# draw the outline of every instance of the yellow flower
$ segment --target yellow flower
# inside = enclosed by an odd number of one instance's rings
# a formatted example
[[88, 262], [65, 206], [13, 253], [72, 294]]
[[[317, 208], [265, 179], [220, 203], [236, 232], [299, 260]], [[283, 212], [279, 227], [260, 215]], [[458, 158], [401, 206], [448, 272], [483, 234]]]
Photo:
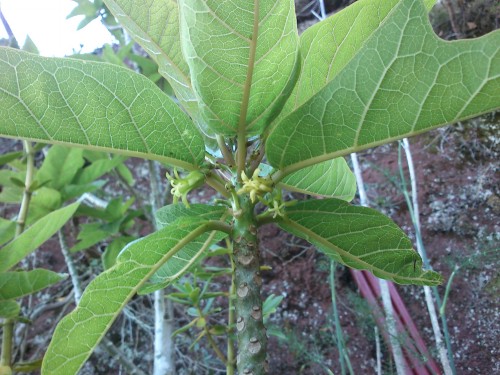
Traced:
[[173, 197], [173, 202], [174, 204], [178, 203], [180, 197], [185, 206], [189, 208], [189, 204], [187, 200], [187, 195], [190, 191], [199, 187], [204, 183], [205, 178], [204, 174], [199, 171], [191, 171], [185, 178], [181, 178], [178, 173], [174, 167], [174, 177], [167, 173], [166, 176], [172, 186], [171, 193]]
[[283, 210], [286, 206], [287, 205], [283, 202], [282, 202], [275, 199], [272, 202], [272, 207], [269, 207], [268, 210], [269, 213], [272, 213], [273, 218], [275, 218], [278, 216], [283, 217], [286, 215], [285, 214]]
[[251, 202], [254, 203], [258, 197], [262, 197], [266, 193], [272, 192], [273, 188], [271, 179], [258, 176], [261, 170], [258, 168], [254, 171], [251, 179], [250, 180], [243, 170], [241, 177], [243, 185], [237, 192], [238, 195], [249, 193]]

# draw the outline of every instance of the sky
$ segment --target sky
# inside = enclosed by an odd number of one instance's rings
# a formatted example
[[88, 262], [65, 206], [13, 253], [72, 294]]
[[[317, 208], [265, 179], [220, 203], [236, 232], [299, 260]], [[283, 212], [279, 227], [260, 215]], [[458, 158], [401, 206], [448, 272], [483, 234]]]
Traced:
[[[70, 19], [65, 18], [77, 4], [70, 0], [0, 0], [0, 7], [18, 42], [22, 46], [28, 34], [38, 48], [41, 55], [49, 57], [71, 55], [73, 51], [90, 52], [106, 43], [111, 43], [113, 38], [102, 24], [96, 19], [80, 31], [75, 30], [83, 17], [74, 17]], [[0, 38], [6, 38], [8, 34], [0, 21]]]

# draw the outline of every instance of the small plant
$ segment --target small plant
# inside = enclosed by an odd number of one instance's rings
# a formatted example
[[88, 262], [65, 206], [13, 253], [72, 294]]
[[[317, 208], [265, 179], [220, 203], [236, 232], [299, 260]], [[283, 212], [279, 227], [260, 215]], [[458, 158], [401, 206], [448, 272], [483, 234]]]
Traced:
[[[500, 108], [500, 31], [472, 41], [443, 42], [434, 35], [426, 14], [434, 0], [362, 0], [307, 30], [300, 38], [297, 34], [293, 0], [219, 2], [198, 0], [162, 1], [104, 0], [108, 8], [158, 63], [160, 73], [167, 79], [175, 95], [174, 100], [146, 78], [121, 67], [98, 62], [45, 58], [7, 48], [0, 48], [0, 135], [153, 159], [179, 169], [168, 176], [176, 202], [157, 211], [158, 232], [129, 243], [118, 255], [115, 265], [94, 279], [85, 291], [77, 308], [59, 323], [43, 361], [43, 374], [74, 374], [81, 367], [127, 302], [137, 293], [164, 288], [189, 269], [214, 243], [226, 237], [230, 245], [235, 287], [234, 300], [238, 352], [236, 364], [228, 359], [227, 368], [237, 367], [240, 374], [264, 374], [267, 370], [267, 343], [261, 294], [262, 283], [258, 235], [260, 226], [272, 223], [310, 242], [335, 261], [356, 269], [368, 269], [379, 277], [406, 284], [435, 285], [442, 282], [440, 274], [422, 269], [422, 262], [407, 236], [388, 218], [371, 209], [349, 205], [355, 191], [355, 181], [342, 156]], [[206, 183], [220, 193], [217, 201], [189, 205], [188, 193]], [[290, 201], [283, 199], [283, 189], [327, 198]], [[204, 329], [200, 314], [197, 323]]]

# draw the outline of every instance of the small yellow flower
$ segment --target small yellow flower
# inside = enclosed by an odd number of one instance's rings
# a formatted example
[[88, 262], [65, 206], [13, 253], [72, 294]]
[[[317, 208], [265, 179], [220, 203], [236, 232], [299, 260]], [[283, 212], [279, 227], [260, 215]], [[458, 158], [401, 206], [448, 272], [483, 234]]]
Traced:
[[258, 168], [254, 171], [251, 179], [250, 180], [243, 170], [241, 177], [243, 185], [237, 192], [238, 195], [249, 193], [251, 202], [254, 203], [258, 197], [262, 197], [266, 193], [272, 192], [272, 182], [270, 178], [259, 177], [260, 169]]
[[269, 213], [272, 213], [273, 218], [276, 218], [277, 216], [284, 217], [285, 215], [284, 211], [283, 211], [286, 206], [287, 205], [283, 202], [282, 202], [275, 199], [272, 202], [272, 207], [269, 207], [268, 210]]
[[189, 204], [187, 199], [187, 195], [190, 191], [199, 187], [204, 183], [205, 178], [204, 174], [199, 171], [191, 171], [185, 178], [181, 178], [178, 173], [174, 167], [174, 177], [167, 173], [166, 176], [172, 186], [171, 193], [173, 197], [173, 202], [174, 204], [178, 203], [180, 197], [185, 206], [189, 208]]

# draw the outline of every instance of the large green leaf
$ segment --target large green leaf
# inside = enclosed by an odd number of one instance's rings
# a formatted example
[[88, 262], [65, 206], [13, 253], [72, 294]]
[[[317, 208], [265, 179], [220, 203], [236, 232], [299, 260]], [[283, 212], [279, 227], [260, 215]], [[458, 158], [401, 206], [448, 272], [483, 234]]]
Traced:
[[240, 128], [251, 134], [259, 134], [274, 117], [291, 91], [291, 84], [295, 77], [298, 43], [294, 5], [293, 0], [259, 1], [238, 0], [228, 1], [206, 0], [179, 0], [182, 50], [189, 66], [193, 88], [199, 98], [202, 113], [209, 127], [222, 134], [235, 135]]
[[85, 291], [77, 308], [60, 322], [57, 327], [45, 356], [42, 368], [42, 374], [59, 375], [76, 374], [96, 346], [102, 338], [126, 303], [133, 297], [144, 282], [156, 272], [159, 267], [178, 252], [182, 247], [202, 234], [216, 228], [212, 223], [202, 219], [191, 218], [187, 220], [180, 220], [142, 239], [130, 243], [119, 255], [115, 266], [101, 274], [91, 282]]
[[80, 202], [76, 202], [72, 204], [50, 213], [36, 222], [19, 236], [4, 246], [0, 251], [0, 272], [6, 271], [15, 265], [31, 252], [35, 250], [55, 233], [68, 221], [78, 208]]
[[332, 199], [304, 201], [286, 209], [285, 218], [278, 224], [284, 229], [312, 243], [336, 261], [344, 264], [352, 268], [369, 270], [378, 277], [394, 281], [401, 284], [434, 285], [441, 283], [442, 279], [437, 272], [422, 270], [422, 261], [417, 252], [413, 249], [410, 239], [402, 232], [400, 228], [384, 215], [370, 208], [353, 206], [341, 200]]
[[[147, 294], [166, 287], [179, 278], [193, 266], [203, 255], [207, 253], [211, 244], [224, 238], [225, 234], [213, 230], [211, 233], [206, 233], [200, 236], [182, 248], [160, 268], [140, 290], [138, 294]], [[228, 208], [219, 206], [212, 206], [200, 204], [191, 204], [189, 209], [182, 204], [175, 204], [166, 206], [158, 210], [155, 214], [158, 227], [162, 228], [168, 225], [182, 217], [194, 217], [203, 218], [206, 220], [220, 220], [226, 213]]]
[[67, 274], [60, 274], [44, 269], [36, 269], [30, 271], [8, 272], [0, 273], [0, 300], [16, 299], [34, 293], [58, 282], [66, 278]]
[[356, 179], [343, 157], [326, 161], [297, 171], [285, 177], [279, 184], [288, 190], [308, 194], [335, 198], [350, 201], [355, 197], [357, 187], [356, 183]]
[[392, 11], [381, 26], [359, 52], [332, 81], [294, 112], [287, 116], [274, 128], [269, 137], [266, 150], [269, 162], [275, 167], [282, 169], [284, 175], [313, 164], [426, 131], [440, 126], [477, 115], [500, 107], [500, 30], [474, 40], [448, 42], [440, 40], [434, 33], [429, 23], [426, 9], [420, 0], [402, 0]]
[[64, 144], [158, 160], [188, 169], [195, 169], [204, 159], [204, 144], [200, 134], [189, 118], [176, 104], [148, 79], [128, 69], [104, 63], [55, 58], [46, 58], [7, 48], [0, 48], [0, 135], [15, 138], [22, 138], [49, 143]]
[[[320, 90], [342, 70], [364, 45], [369, 38], [386, 18], [391, 10], [400, 0], [360, 0], [309, 28], [300, 36], [300, 45], [301, 71], [296, 85], [280, 116], [290, 113]], [[437, 0], [424, 0], [428, 9], [432, 8]]]
[[177, 98], [189, 114], [196, 120], [198, 116], [198, 103], [191, 85], [188, 66], [182, 55], [179, 32], [179, 14], [178, 5], [175, 0], [105, 0], [106, 5], [123, 26], [127, 30], [137, 43], [141, 45], [158, 64], [159, 72], [167, 79], [174, 90]]

